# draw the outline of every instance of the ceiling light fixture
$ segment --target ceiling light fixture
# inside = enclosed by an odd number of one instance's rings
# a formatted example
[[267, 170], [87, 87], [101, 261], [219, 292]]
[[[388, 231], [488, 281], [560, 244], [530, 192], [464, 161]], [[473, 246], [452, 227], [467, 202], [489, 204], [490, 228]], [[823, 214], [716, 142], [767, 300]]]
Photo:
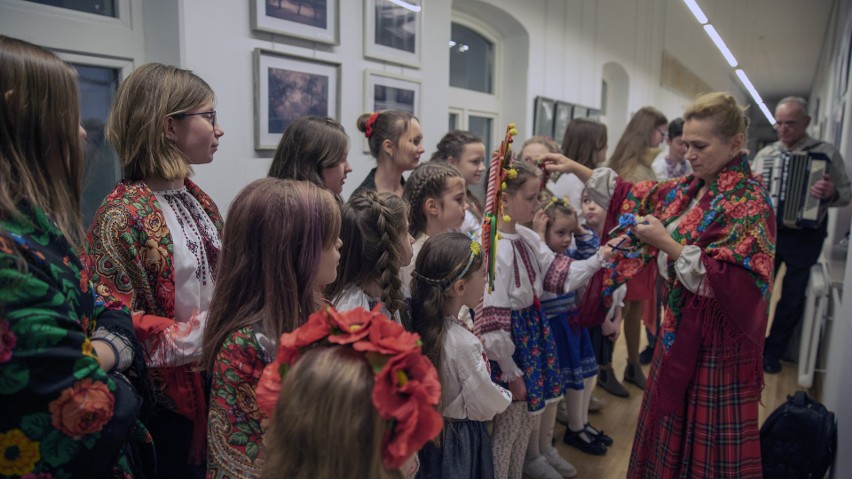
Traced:
[[700, 24], [705, 25], [708, 21], [708, 19], [696, 2], [695, 0], [684, 0], [685, 3]]
[[735, 67], [739, 64], [730, 50], [726, 45], [724, 41], [713, 26], [709, 24], [705, 24], [704, 29], [725, 58], [731, 67]]
[[402, 0], [387, 0], [390, 2], [413, 12], [418, 13], [422, 10], [421, 6], [409, 3]]

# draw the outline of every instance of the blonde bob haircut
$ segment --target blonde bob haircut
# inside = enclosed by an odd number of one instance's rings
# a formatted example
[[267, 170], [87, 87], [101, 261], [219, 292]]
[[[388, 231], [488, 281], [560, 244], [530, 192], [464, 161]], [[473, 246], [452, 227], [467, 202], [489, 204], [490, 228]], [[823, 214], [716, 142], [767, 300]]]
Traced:
[[185, 156], [174, 143], [168, 141], [164, 133], [164, 123], [168, 117], [189, 111], [215, 99], [213, 91], [205, 81], [190, 71], [167, 65], [152, 63], [137, 68], [120, 86], [106, 124], [106, 137], [116, 150], [122, 166], [124, 179], [139, 180], [149, 177], [171, 180], [179, 180], [191, 175], [193, 171]]
[[382, 466], [381, 449], [385, 425], [372, 403], [374, 381], [372, 370], [364, 354], [349, 347], [316, 347], [303, 354], [287, 373], [281, 386], [281, 392], [264, 439], [265, 464], [262, 479], [286, 478], [293, 479], [336, 478], [402, 479], [402, 474], [398, 470], [389, 471]]
[[728, 140], [741, 133], [745, 142], [749, 121], [745, 113], [745, 108], [739, 105], [733, 96], [725, 92], [712, 92], [703, 95], [696, 99], [694, 103], [688, 107], [684, 114], [684, 121], [711, 119], [714, 125], [713, 132], [722, 138]]
[[28, 42], [0, 35], [0, 218], [6, 216], [25, 219], [20, 209], [22, 201], [47, 212], [71, 244], [78, 246], [83, 236], [80, 209], [83, 157], [80, 133], [80, 113], [77, 90], [77, 75], [75, 70], [49, 51]]

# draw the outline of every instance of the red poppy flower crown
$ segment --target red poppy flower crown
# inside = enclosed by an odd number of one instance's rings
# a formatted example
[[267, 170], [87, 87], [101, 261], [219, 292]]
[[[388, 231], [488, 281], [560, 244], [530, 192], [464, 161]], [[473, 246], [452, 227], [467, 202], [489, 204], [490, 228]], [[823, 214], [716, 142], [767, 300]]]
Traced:
[[379, 415], [387, 423], [382, 442], [382, 457], [384, 466], [390, 470], [399, 469], [407, 459], [440, 433], [443, 425], [442, 417], [436, 408], [441, 396], [441, 387], [435, 367], [421, 352], [421, 342], [418, 334], [405, 331], [399, 324], [389, 320], [379, 312], [379, 305], [371, 311], [360, 308], [341, 313], [328, 306], [310, 316], [305, 324], [292, 332], [282, 334], [275, 361], [266, 366], [256, 389], [256, 400], [259, 408], [270, 417], [278, 399], [283, 378], [303, 353], [316, 346], [344, 346], [363, 352], [374, 373], [372, 402]]

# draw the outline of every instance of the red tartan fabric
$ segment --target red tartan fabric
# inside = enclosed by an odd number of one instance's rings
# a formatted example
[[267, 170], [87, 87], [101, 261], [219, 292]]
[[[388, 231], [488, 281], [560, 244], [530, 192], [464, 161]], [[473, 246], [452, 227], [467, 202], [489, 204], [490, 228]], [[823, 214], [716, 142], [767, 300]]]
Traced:
[[753, 398], [761, 393], [759, 383], [736, 380], [736, 370], [752, 368], [758, 360], [752, 354], [722, 359], [718, 349], [708, 344], [720, 341], [725, 332], [718, 328], [715, 338], [710, 338], [699, 349], [693, 380], [689, 384], [685, 398], [679, 410], [656, 421], [652, 421], [650, 396], [655, 387], [659, 367], [664, 355], [662, 344], [658, 342], [644, 395], [628, 471], [628, 478], [758, 478], [762, 477], [758, 421], [758, 402]]

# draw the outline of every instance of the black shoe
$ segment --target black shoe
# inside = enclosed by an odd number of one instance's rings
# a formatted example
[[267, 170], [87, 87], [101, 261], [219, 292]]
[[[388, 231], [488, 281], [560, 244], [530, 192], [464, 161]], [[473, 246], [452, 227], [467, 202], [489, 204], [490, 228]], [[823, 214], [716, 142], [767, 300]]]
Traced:
[[763, 361], [763, 368], [765, 373], [770, 374], [776, 374], [780, 372], [781, 368], [780, 359], [770, 356], [764, 356]]
[[624, 381], [632, 383], [638, 387], [644, 390], [646, 385], [646, 379], [643, 370], [639, 364], [633, 363], [628, 362], [624, 374]]
[[590, 437], [590, 436], [584, 429], [577, 432], [572, 431], [567, 427], [563, 438], [563, 442], [568, 445], [572, 446], [585, 453], [592, 455], [602, 455], [606, 454], [607, 450], [606, 446], [602, 443]]
[[629, 397], [629, 393], [625, 387], [616, 379], [611, 368], [602, 369], [601, 367], [596, 384], [611, 394], [621, 397]]
[[613, 439], [602, 431], [600, 431], [595, 428], [588, 423], [587, 423], [584, 430], [586, 434], [590, 436], [595, 440], [603, 444], [608, 447], [613, 444]]
[[648, 345], [639, 355], [639, 361], [641, 365], [646, 365], [650, 364], [653, 358], [654, 352], [654, 346]]

